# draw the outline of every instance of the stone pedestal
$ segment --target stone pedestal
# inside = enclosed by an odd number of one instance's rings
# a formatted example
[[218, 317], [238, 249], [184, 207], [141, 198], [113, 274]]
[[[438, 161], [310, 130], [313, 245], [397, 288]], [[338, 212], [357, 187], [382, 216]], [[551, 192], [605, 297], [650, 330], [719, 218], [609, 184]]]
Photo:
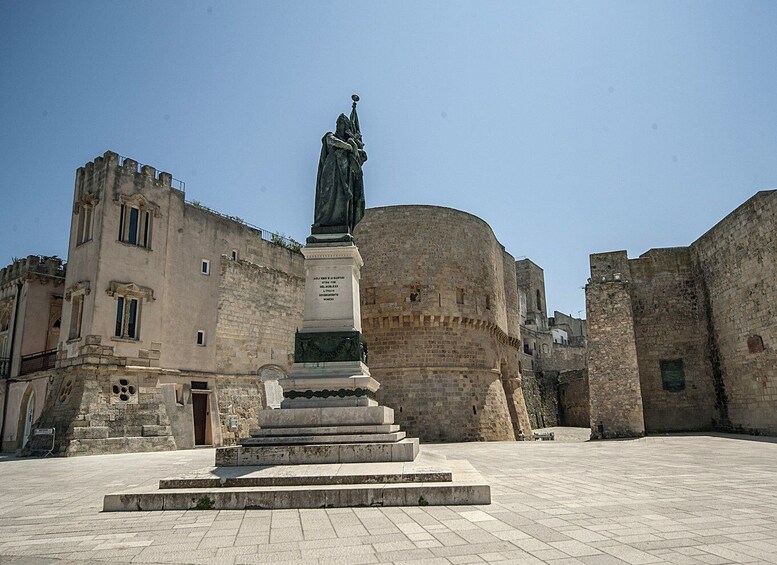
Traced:
[[374, 396], [380, 384], [371, 377], [367, 364], [367, 346], [361, 334], [359, 291], [360, 268], [364, 264], [357, 248], [350, 242], [308, 244], [302, 251], [305, 258], [306, 283], [303, 325], [295, 337], [295, 362], [287, 378], [278, 381], [284, 392], [283, 408], [378, 406]]
[[371, 377], [367, 364], [367, 346], [361, 334], [359, 287], [360, 253], [347, 236], [324, 234], [309, 238], [309, 244], [304, 249], [306, 277], [304, 322], [295, 337], [295, 362], [288, 376], [278, 381], [283, 390], [281, 408], [260, 411], [258, 428], [238, 446], [216, 449], [216, 466], [188, 477], [164, 479], [156, 492], [139, 491], [105, 496], [105, 511], [208, 508], [219, 509], [338, 507], [356, 506], [490, 504], [490, 488], [467, 462], [419, 456], [419, 439], [407, 437], [394, 422], [394, 410], [378, 405], [374, 395], [380, 384]]

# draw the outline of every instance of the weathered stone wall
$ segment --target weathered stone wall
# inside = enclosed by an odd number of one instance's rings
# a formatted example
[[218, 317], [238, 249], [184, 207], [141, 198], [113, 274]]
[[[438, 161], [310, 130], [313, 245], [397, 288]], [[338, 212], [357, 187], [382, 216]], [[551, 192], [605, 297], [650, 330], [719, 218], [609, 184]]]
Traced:
[[710, 309], [709, 326], [713, 335], [708, 341], [711, 379], [719, 386], [718, 402], [725, 402], [725, 410], [721, 416], [723, 427], [752, 432], [777, 435], [777, 191], [765, 191], [757, 193], [690, 246], [696, 267], [703, 277], [700, 300]]
[[560, 426], [590, 427], [590, 402], [588, 376], [587, 369], [579, 369], [561, 373], [558, 378], [559, 396], [559, 410]]
[[363, 332], [369, 345], [369, 364], [372, 375], [380, 382], [379, 401], [395, 409], [396, 421], [407, 428], [409, 433], [427, 441], [441, 441], [514, 439], [519, 429], [528, 434], [531, 429], [523, 398], [519, 369], [518, 300], [512, 260], [483, 221], [471, 215], [451, 209], [429, 206], [401, 206], [370, 209], [356, 230], [357, 243], [365, 263], [361, 273], [361, 305]]
[[524, 376], [522, 381], [528, 414], [532, 426], [538, 428], [551, 427], [560, 425], [559, 418], [558, 387], [557, 372], [549, 371], [536, 374], [531, 373]]
[[545, 290], [544, 273], [543, 269], [529, 259], [522, 259], [515, 262], [515, 267], [518, 287], [524, 294], [526, 298], [526, 325], [541, 330], [547, 330], [547, 311]]
[[[222, 432], [222, 445], [236, 445], [239, 439], [248, 437], [251, 430], [258, 428], [258, 412], [264, 408], [264, 390], [259, 378], [247, 376], [218, 376], [216, 380], [216, 396], [218, 404], [219, 420]], [[228, 428], [230, 417], [235, 417], [237, 421], [237, 427], [233, 429]]]
[[582, 369], [586, 367], [587, 351], [585, 346], [581, 345], [565, 345], [557, 343], [552, 343], [551, 347], [552, 351], [552, 368], [560, 373]]
[[[592, 438], [636, 437], [645, 433], [643, 409], [634, 332], [634, 324], [628, 283], [614, 280], [603, 273], [597, 274], [596, 283], [592, 271], [592, 282], [586, 286], [588, 337], [588, 367], [590, 398], [590, 414]], [[601, 255], [614, 255], [616, 260], [627, 255], [624, 251], [610, 254], [596, 254], [597, 262]], [[628, 270], [617, 271], [627, 277]], [[596, 261], [592, 255], [592, 270]]]
[[294, 340], [295, 331], [302, 326], [304, 293], [304, 280], [301, 260], [298, 269], [291, 273], [241, 260], [235, 261], [222, 256], [218, 300], [215, 342], [218, 372], [234, 374], [256, 374], [259, 368], [268, 364], [275, 364], [287, 371], [293, 362]]
[[53, 379], [43, 412], [37, 425], [42, 428], [53, 427], [57, 430], [57, 452], [68, 455], [166, 450], [176, 448], [157, 375], [139, 371], [131, 371], [123, 368], [88, 365], [81, 365], [53, 371]]
[[[774, 345], [777, 333], [777, 191], [758, 192], [689, 247], [651, 250], [637, 259], [627, 260], [626, 251], [591, 255], [591, 282], [587, 288], [589, 336], [589, 369], [592, 429], [602, 413], [617, 416], [621, 405], [632, 403], [635, 390], [601, 386], [615, 366], [632, 364], [632, 346], [626, 343], [627, 317], [633, 316], [634, 340], [638, 362], [645, 427], [648, 432], [718, 429], [777, 435], [777, 356]], [[681, 361], [685, 387], [675, 391], [665, 390], [661, 373], [661, 361]], [[615, 308], [613, 300], [620, 302], [626, 292], [631, 298], [631, 308]], [[608, 356], [605, 340], [624, 344], [611, 349], [619, 353]], [[591, 311], [607, 314], [594, 326]], [[612, 287], [624, 289], [618, 293], [609, 293], [600, 289]]]
[[[646, 433], [712, 429], [716, 420], [715, 403], [715, 390], [711, 379], [707, 351], [706, 315], [702, 296], [693, 272], [688, 248], [652, 249], [629, 263], [630, 283], [635, 336]], [[685, 388], [677, 391], [664, 390], [660, 365], [662, 361], [682, 360], [685, 377]]]
[[[262, 383], [258, 376], [242, 376], [199, 373], [180, 374], [144, 368], [127, 368], [116, 365], [81, 364], [37, 374], [36, 382], [49, 383], [45, 400], [36, 427], [53, 427], [57, 429], [56, 453], [67, 455], [132, 452], [191, 448], [195, 446], [192, 406], [192, 382], [197, 381], [208, 388], [193, 391], [208, 396], [206, 422], [207, 437], [213, 445], [231, 445], [258, 425], [258, 413], [264, 404]], [[234, 417], [237, 426], [230, 430], [229, 421]]]

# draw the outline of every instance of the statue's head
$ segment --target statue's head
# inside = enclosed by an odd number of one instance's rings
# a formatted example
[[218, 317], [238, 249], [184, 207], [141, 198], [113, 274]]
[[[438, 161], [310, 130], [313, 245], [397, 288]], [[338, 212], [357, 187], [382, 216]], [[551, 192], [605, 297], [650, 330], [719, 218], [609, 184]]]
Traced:
[[351, 124], [349, 118], [344, 115], [345, 114], [340, 114], [337, 120], [336, 129], [336, 136], [341, 139], [345, 139], [347, 134], [351, 128]]

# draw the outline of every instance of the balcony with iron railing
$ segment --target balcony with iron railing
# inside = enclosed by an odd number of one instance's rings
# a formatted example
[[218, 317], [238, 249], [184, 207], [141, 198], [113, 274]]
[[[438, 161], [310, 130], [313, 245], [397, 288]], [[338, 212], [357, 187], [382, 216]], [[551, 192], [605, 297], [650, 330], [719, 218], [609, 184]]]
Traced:
[[19, 374], [24, 375], [52, 368], [55, 368], [57, 349], [52, 349], [28, 355], [22, 356]]
[[9, 358], [0, 357], [0, 378], [9, 378], [10, 372], [11, 362]]

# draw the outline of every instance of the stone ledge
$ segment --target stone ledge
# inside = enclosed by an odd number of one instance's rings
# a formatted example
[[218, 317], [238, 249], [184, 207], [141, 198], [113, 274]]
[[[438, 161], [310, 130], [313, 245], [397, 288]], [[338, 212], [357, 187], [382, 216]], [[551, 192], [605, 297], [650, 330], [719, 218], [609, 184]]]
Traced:
[[247, 438], [240, 441], [241, 445], [245, 447], [268, 445], [294, 445], [317, 444], [375, 443], [392, 443], [397, 442], [405, 438], [406, 434], [402, 431], [387, 433], [374, 433], [352, 434], [302, 436], [298, 435], [275, 436], [257, 437]]
[[250, 430], [250, 437], [256, 437], [280, 436], [299, 435], [328, 435], [351, 434], [390, 433], [400, 431], [400, 426], [397, 424], [370, 425], [335, 426], [311, 427], [262, 428]]
[[394, 410], [384, 406], [368, 406], [366, 407], [328, 407], [263, 410], [258, 413], [258, 423], [261, 428], [305, 427], [360, 425], [385, 425], [394, 423]]
[[412, 462], [419, 453], [419, 442], [417, 438], [406, 438], [394, 443], [356, 443], [271, 446], [225, 447], [216, 449], [216, 466], [223, 467], [269, 465], [290, 465], [313, 464], [392, 462]]
[[223, 510], [356, 507], [466, 505], [485, 505], [491, 502], [490, 487], [476, 470], [466, 461], [448, 461], [452, 471], [452, 482], [429, 482], [374, 484], [305, 485], [291, 486], [237, 487], [145, 490], [140, 489], [126, 493], [109, 494], [105, 496], [103, 511], [147, 511], [208, 509]]

